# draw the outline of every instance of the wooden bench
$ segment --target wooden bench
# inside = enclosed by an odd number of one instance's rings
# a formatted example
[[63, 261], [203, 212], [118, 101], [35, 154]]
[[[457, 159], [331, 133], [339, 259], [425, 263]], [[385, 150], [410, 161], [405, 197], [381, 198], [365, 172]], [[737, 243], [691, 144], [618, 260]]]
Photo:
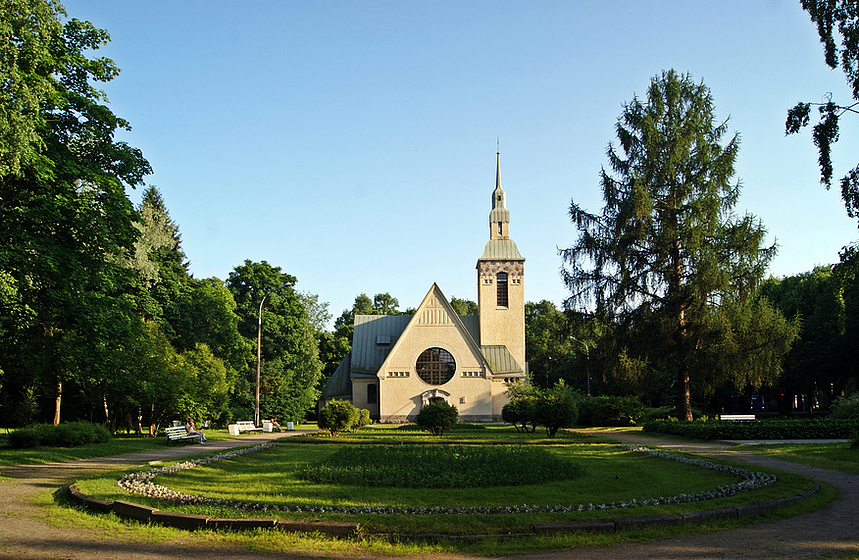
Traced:
[[756, 416], [753, 414], [720, 414], [719, 417], [720, 420], [731, 421], [751, 421], [756, 420]]
[[236, 436], [237, 435], [244, 431], [253, 432], [262, 432], [264, 428], [256, 427], [252, 421], [241, 421], [235, 423], [228, 426], [230, 435]]
[[168, 443], [176, 441], [180, 442], [187, 441], [199, 440], [199, 435], [189, 435], [183, 426], [174, 426], [165, 428]]

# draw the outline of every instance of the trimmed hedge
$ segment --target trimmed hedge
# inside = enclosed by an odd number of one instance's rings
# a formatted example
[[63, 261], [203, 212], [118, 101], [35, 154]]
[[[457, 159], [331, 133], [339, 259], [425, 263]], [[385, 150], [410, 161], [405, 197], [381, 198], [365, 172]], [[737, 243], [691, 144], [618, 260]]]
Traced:
[[103, 443], [111, 440], [111, 434], [105, 426], [86, 422], [71, 422], [57, 425], [47, 424], [37, 424], [14, 431], [9, 436], [9, 445], [13, 448], [27, 448], [39, 446], [58, 447], [73, 447], [97, 443]]
[[778, 418], [749, 421], [704, 420], [689, 422], [681, 422], [674, 420], [652, 420], [645, 423], [643, 429], [648, 432], [676, 435], [688, 438], [705, 440], [722, 439], [738, 439], [743, 440], [756, 439], [849, 439], [859, 428], [859, 419], [839, 419], [831, 418], [809, 419], [782, 419]]
[[578, 421], [579, 425], [596, 426], [634, 426], [645, 417], [645, 407], [636, 396], [591, 396], [585, 395], [578, 404], [579, 416]]

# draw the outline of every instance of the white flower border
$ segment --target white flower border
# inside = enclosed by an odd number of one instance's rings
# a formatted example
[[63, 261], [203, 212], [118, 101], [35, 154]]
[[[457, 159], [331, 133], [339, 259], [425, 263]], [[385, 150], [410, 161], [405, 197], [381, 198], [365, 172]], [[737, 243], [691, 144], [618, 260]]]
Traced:
[[732, 475], [740, 478], [740, 482], [693, 494], [679, 494], [675, 496], [593, 504], [543, 506], [531, 505], [492, 507], [389, 507], [385, 506], [339, 507], [324, 506], [314, 507], [290, 507], [203, 497], [177, 492], [153, 483], [155, 476], [173, 473], [222, 460], [260, 451], [273, 447], [274, 443], [269, 442], [252, 447], [235, 450], [159, 468], [127, 474], [117, 482], [120, 487], [131, 493], [170, 501], [185, 505], [211, 505], [224, 506], [251, 512], [276, 511], [299, 513], [386, 514], [497, 514], [577, 512], [616, 509], [695, 502], [725, 497], [770, 486], [778, 480], [774, 475], [677, 455], [634, 445], [620, 446], [625, 449]]

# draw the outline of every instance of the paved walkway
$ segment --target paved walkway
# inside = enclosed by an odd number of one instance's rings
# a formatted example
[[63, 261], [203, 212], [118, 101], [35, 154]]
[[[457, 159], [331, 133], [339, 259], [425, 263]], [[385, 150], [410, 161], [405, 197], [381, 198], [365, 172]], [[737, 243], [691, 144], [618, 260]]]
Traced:
[[[48, 519], [44, 500], [45, 492], [75, 480], [106, 471], [177, 458], [197, 453], [228, 449], [302, 433], [298, 431], [281, 434], [257, 434], [229, 440], [208, 443], [205, 447], [194, 445], [178, 446], [141, 453], [55, 464], [0, 468], [0, 473], [14, 478], [0, 483], [0, 558], [31, 559], [101, 559], [145, 560], [160, 558], [219, 560], [329, 558], [336, 554], [262, 554], [256, 551], [237, 550], [221, 540], [200, 537], [192, 533], [171, 541], [150, 542], [138, 531], [124, 531], [109, 523], [110, 530], [99, 526], [84, 528], [70, 526]], [[859, 558], [859, 476], [790, 463], [771, 458], [739, 453], [728, 445], [691, 443], [626, 432], [606, 432], [607, 436], [621, 441], [713, 456], [723, 456], [803, 474], [836, 487], [841, 494], [840, 498], [821, 510], [784, 520], [757, 524], [739, 529], [608, 547], [589, 547], [519, 556], [521, 560], [536, 558], [565, 559], [702, 559]], [[433, 560], [463, 559], [456, 555], [432, 555]], [[372, 556], [356, 554], [348, 556], [356, 560]]]

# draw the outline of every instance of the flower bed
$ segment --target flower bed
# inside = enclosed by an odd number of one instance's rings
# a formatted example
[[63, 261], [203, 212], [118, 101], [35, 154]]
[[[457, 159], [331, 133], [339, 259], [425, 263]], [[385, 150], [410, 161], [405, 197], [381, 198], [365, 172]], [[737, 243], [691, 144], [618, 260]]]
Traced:
[[132, 493], [189, 505], [205, 504], [231, 507], [245, 511], [278, 511], [298, 513], [388, 514], [492, 514], [545, 513], [606, 510], [694, 502], [726, 497], [772, 485], [777, 479], [772, 475], [698, 459], [689, 458], [636, 446], [626, 445], [625, 449], [716, 471], [727, 473], [740, 479], [737, 483], [702, 492], [638, 500], [634, 499], [617, 502], [564, 505], [523, 505], [504, 507], [393, 507], [382, 506], [346, 507], [320, 506], [290, 507], [222, 499], [216, 499], [177, 492], [154, 483], [154, 478], [163, 474], [169, 474], [273, 447], [273, 443], [266, 443], [254, 447], [231, 451], [199, 459], [186, 461], [175, 465], [127, 474], [117, 482], [120, 487]]

